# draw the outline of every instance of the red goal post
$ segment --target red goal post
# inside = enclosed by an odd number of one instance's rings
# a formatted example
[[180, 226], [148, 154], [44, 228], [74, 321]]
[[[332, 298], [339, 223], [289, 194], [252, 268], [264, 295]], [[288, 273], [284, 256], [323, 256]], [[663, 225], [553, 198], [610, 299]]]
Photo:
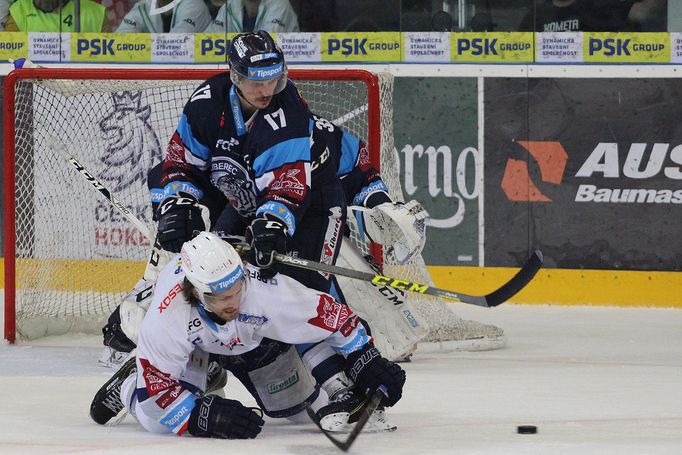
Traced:
[[[5, 79], [4, 130], [4, 187], [5, 201], [4, 209], [5, 323], [5, 338], [13, 343], [17, 337], [17, 288], [22, 289], [22, 283], [17, 282], [16, 265], [17, 261], [16, 210], [16, 187], [17, 117], [17, 107], [20, 110], [26, 106], [17, 106], [21, 101], [18, 96], [19, 84], [25, 84], [29, 81], [48, 81], [54, 85], [64, 82], [67, 90], [87, 93], [89, 81], [117, 81], [194, 81], [189, 85], [198, 85], [201, 81], [226, 70], [216, 69], [205, 70], [163, 69], [76, 69], [53, 68], [32, 68], [12, 71]], [[346, 82], [356, 81], [362, 83], [366, 88], [366, 113], [362, 113], [367, 123], [366, 138], [371, 159], [380, 167], [380, 122], [381, 118], [380, 105], [380, 83], [378, 75], [362, 70], [294, 70], [289, 70], [289, 77], [295, 81]]]

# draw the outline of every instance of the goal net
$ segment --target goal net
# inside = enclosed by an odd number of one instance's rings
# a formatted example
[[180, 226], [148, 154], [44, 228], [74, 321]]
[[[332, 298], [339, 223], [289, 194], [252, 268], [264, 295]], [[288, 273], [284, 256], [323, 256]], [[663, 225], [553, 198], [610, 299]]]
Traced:
[[[147, 171], [160, 160], [184, 106], [197, 85], [219, 70], [130, 70], [25, 69], [11, 73], [5, 81], [5, 337], [13, 342], [16, 337], [27, 339], [69, 332], [99, 333], [108, 316], [142, 275], [150, 243], [52, 148], [55, 142], [62, 146], [155, 233], [146, 181]], [[403, 201], [392, 133], [392, 76], [361, 71], [337, 70], [293, 70], [289, 72], [314, 112], [366, 139], [372, 159], [378, 164], [394, 200]], [[407, 296], [431, 329], [424, 340], [455, 349], [494, 349], [504, 345], [504, 336], [500, 328], [458, 318], [446, 303], [431, 297], [416, 294]], [[431, 283], [422, 257], [417, 257], [405, 266], [396, 266], [390, 257], [377, 257], [384, 274], [416, 282]], [[371, 250], [354, 235], [354, 242], [367, 255]]]

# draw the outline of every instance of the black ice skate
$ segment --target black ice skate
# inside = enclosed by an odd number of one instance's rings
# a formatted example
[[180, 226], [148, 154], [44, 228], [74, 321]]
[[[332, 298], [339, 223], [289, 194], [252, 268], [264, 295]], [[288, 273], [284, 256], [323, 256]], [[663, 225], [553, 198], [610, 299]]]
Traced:
[[124, 406], [120, 396], [121, 386], [127, 377], [136, 372], [136, 358], [133, 356], [127, 360], [111, 378], [108, 382], [103, 385], [95, 395], [90, 407], [90, 417], [97, 423], [101, 425], [105, 424], [118, 415]]

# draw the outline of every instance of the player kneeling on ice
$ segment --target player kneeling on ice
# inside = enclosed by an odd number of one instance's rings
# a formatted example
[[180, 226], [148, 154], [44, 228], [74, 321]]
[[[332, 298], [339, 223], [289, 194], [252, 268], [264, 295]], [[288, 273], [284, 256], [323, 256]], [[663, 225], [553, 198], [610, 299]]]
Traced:
[[[309, 405], [316, 411], [324, 428], [334, 430], [334, 423], [345, 413], [343, 424], [347, 425], [349, 415], [358, 412], [371, 394], [382, 386], [386, 391], [381, 404], [392, 407], [401, 397], [406, 374], [398, 365], [383, 358], [372, 342], [360, 320], [348, 307], [335, 301], [331, 295], [311, 289], [284, 275], [267, 282], [249, 278], [254, 268], [244, 263], [233, 247], [213, 233], [203, 232], [183, 246], [181, 251], [159, 274], [150, 308], [141, 324], [135, 360], [131, 358], [99, 391], [92, 402], [90, 414], [97, 423], [105, 424], [125, 407], [149, 432], [185, 434], [203, 437], [244, 439], [257, 437], [264, 423], [262, 416], [294, 418]], [[345, 358], [345, 370], [355, 385], [334, 402], [330, 403], [302, 362], [293, 344], [318, 342], [324, 340]], [[218, 356], [221, 364], [241, 381], [262, 409], [244, 406], [240, 402], [207, 393], [208, 355]]]

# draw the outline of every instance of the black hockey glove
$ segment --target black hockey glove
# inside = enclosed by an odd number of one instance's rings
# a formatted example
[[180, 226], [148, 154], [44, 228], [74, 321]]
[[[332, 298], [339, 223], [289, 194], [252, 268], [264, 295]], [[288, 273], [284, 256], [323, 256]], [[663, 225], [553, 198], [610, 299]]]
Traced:
[[387, 392], [387, 396], [383, 397], [382, 404], [386, 406], [392, 406], [399, 401], [402, 395], [402, 391], [406, 378], [406, 373], [400, 366], [382, 357], [380, 353], [375, 347], [370, 344], [366, 344], [363, 348], [348, 355], [346, 367], [346, 373], [354, 382], [357, 389], [369, 396], [381, 385], [385, 385]]
[[198, 437], [211, 437], [223, 439], [248, 439], [255, 438], [260, 432], [264, 423], [261, 410], [257, 408], [249, 408], [234, 400], [225, 399], [215, 395], [207, 395], [202, 398], [197, 399], [195, 408], [191, 412], [188, 424], [188, 432], [192, 435]]
[[165, 199], [160, 205], [157, 211], [158, 227], [157, 239], [163, 249], [177, 254], [181, 249], [184, 242], [191, 240], [197, 233], [207, 229], [206, 223], [202, 217], [202, 209], [206, 209], [193, 197], [181, 193]]
[[117, 351], [129, 353], [137, 346], [128, 338], [121, 327], [120, 305], [115, 308], [113, 313], [109, 316], [107, 324], [102, 328], [103, 338], [103, 344]]
[[287, 227], [284, 222], [272, 215], [265, 214], [253, 220], [247, 229], [246, 236], [246, 241], [250, 243], [251, 247], [249, 254], [248, 261], [253, 264], [261, 268], [261, 277], [266, 280], [271, 278], [279, 271], [274, 262], [274, 253], [286, 254], [286, 245], [288, 236], [287, 231]]

